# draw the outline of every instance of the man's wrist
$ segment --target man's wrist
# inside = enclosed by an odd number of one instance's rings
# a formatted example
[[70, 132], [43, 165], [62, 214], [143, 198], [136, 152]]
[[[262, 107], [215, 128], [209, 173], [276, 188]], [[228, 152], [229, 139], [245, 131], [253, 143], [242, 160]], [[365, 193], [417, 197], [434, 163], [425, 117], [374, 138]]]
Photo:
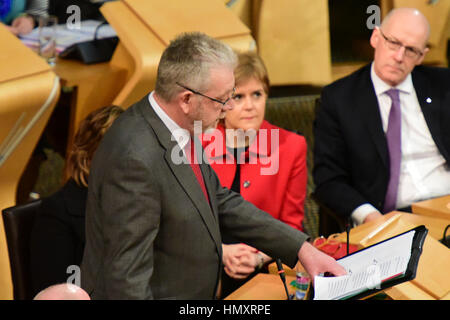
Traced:
[[256, 268], [259, 270], [264, 266], [264, 259], [263, 255], [259, 252], [256, 253], [258, 264]]
[[354, 210], [351, 215], [353, 222], [357, 225], [363, 224], [366, 217], [370, 214], [374, 212], [379, 212], [375, 207], [368, 203], [366, 203], [361, 205]]

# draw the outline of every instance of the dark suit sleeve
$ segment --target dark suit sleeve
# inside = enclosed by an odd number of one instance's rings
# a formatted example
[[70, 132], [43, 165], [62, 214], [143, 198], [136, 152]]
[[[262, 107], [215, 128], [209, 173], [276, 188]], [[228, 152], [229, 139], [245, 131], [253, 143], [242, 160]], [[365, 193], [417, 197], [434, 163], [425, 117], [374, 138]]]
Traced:
[[293, 268], [298, 261], [298, 253], [303, 243], [308, 239], [307, 235], [280, 221], [274, 218], [269, 214], [259, 209], [249, 202], [243, 199], [241, 195], [221, 186], [218, 178], [210, 166], [209, 168], [211, 185], [215, 187], [216, 199], [218, 204], [220, 228], [222, 233], [226, 233], [238, 240], [262, 251], [275, 258], [280, 258], [283, 262]]
[[363, 204], [368, 202], [361, 193], [352, 187], [351, 180], [358, 177], [351, 177], [351, 170], [352, 166], [350, 149], [344, 136], [350, 131], [348, 129], [344, 135], [344, 126], [342, 119], [345, 115], [339, 113], [343, 111], [338, 109], [338, 104], [344, 103], [339, 95], [333, 94], [330, 87], [326, 87], [322, 93], [320, 106], [316, 112], [316, 119], [314, 125], [314, 162], [313, 175], [316, 188], [315, 192], [318, 199], [341, 215], [350, 216], [353, 210]]

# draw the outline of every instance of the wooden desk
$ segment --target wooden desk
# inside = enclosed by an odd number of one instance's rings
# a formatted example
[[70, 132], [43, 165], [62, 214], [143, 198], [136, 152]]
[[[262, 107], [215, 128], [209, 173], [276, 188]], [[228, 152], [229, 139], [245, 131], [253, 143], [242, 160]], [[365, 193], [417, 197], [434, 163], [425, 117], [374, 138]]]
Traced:
[[414, 214], [422, 215], [450, 220], [450, 195], [432, 199], [419, 202], [412, 204], [412, 210]]
[[69, 128], [67, 145], [69, 149], [75, 134], [78, 129], [79, 123], [91, 112], [103, 106], [110, 105], [119, 91], [123, 86], [125, 81], [127, 72], [125, 69], [114, 66], [108, 62], [88, 65], [78, 61], [72, 60], [57, 59], [54, 71], [61, 79], [61, 86], [66, 87], [74, 88], [76, 91], [75, 101], [73, 101], [71, 106]]
[[[450, 289], [450, 278], [447, 274], [450, 263], [450, 250], [436, 240], [441, 238], [444, 230], [448, 223], [448, 219], [444, 219], [399, 212], [391, 212], [375, 220], [352, 229], [350, 233], [350, 243], [359, 244], [371, 232], [380, 226], [395, 215], [400, 215], [400, 217], [377, 234], [364, 244], [368, 246], [404, 232], [420, 225], [425, 225], [429, 231], [425, 241], [421, 258], [419, 264], [416, 277], [414, 280], [401, 284], [385, 290], [385, 293], [395, 300], [424, 300], [449, 299]], [[284, 265], [287, 276], [296, 272]], [[346, 241], [346, 234], [342, 233], [336, 240]], [[302, 266], [298, 263], [296, 269]], [[272, 267], [276, 271], [276, 267]]]
[[[225, 298], [225, 300], [285, 300], [287, 299], [285, 290], [282, 281], [278, 275], [260, 273], [246, 283], [238, 289]], [[286, 281], [289, 293], [290, 294], [294, 294], [296, 290], [289, 285], [291, 281], [295, 280], [295, 277], [290, 276], [286, 276]]]
[[[398, 220], [388, 226], [381, 232], [374, 236], [371, 240], [367, 242], [367, 246], [373, 244], [420, 225], [425, 225], [429, 231], [428, 234], [437, 240], [442, 238], [443, 231], [448, 223], [447, 219], [443, 219], [399, 212], [394, 211], [368, 223], [366, 223], [352, 229], [350, 233], [350, 243], [359, 244], [370, 232], [374, 230], [386, 221], [395, 215], [400, 214], [401, 216]], [[346, 234], [342, 233], [337, 239], [341, 241], [346, 241]], [[400, 232], [396, 231], [400, 230]]]
[[[368, 246], [404, 232], [420, 225], [425, 225], [429, 231], [428, 235], [425, 241], [416, 276], [414, 280], [396, 286], [384, 291], [393, 299], [440, 299], [446, 296], [450, 290], [450, 278], [447, 274], [450, 263], [450, 250], [436, 240], [441, 238], [444, 228], [448, 224], [448, 220], [398, 212], [391, 212], [375, 220], [352, 229], [350, 236], [350, 243], [360, 243], [371, 231], [376, 229], [386, 221], [396, 215], [400, 215], [400, 218], [396, 220], [364, 244]], [[345, 242], [346, 237], [345, 232], [338, 239]]]

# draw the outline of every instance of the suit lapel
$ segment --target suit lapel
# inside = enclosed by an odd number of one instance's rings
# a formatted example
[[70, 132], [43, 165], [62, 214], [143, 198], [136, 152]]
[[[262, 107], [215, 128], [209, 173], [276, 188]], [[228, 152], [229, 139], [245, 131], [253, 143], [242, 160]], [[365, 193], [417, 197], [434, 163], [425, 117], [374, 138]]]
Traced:
[[383, 130], [381, 117], [377, 98], [370, 75], [370, 65], [363, 70], [358, 82], [355, 97], [355, 112], [359, 112], [361, 117], [370, 133], [371, 137], [382, 160], [385, 166], [388, 167], [388, 154], [386, 138]]
[[[218, 224], [215, 218], [191, 167], [182, 153], [176, 141], [172, 140], [172, 135], [168, 129], [154, 111], [146, 96], [140, 104], [139, 108], [145, 118], [151, 126], [160, 143], [165, 150], [164, 158], [170, 169], [179, 183], [193, 203], [201, 216], [211, 236], [215, 242], [219, 253], [220, 252], [221, 242], [221, 237]], [[206, 181], [208, 180], [204, 178], [210, 199], [214, 199], [215, 194], [211, 194]], [[202, 172], [205, 177], [205, 172], [202, 168]]]
[[446, 151], [441, 140], [441, 135], [440, 116], [439, 116], [442, 103], [439, 98], [439, 93], [434, 91], [429, 82], [426, 78], [421, 72], [420, 67], [416, 67], [412, 74], [413, 83], [420, 106], [426, 122], [431, 134], [434, 141], [441, 154], [445, 154]]

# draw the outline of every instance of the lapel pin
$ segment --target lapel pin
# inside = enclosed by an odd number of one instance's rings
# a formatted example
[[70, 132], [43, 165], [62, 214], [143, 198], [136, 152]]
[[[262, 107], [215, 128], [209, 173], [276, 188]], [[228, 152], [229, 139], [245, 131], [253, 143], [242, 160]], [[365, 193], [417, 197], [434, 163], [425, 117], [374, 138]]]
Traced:
[[432, 101], [432, 100], [429, 96], [426, 100], [426, 101], [429, 105]]
[[244, 188], [248, 188], [250, 185], [251, 184], [250, 181], [248, 181], [248, 180], [244, 182], [243, 185]]

